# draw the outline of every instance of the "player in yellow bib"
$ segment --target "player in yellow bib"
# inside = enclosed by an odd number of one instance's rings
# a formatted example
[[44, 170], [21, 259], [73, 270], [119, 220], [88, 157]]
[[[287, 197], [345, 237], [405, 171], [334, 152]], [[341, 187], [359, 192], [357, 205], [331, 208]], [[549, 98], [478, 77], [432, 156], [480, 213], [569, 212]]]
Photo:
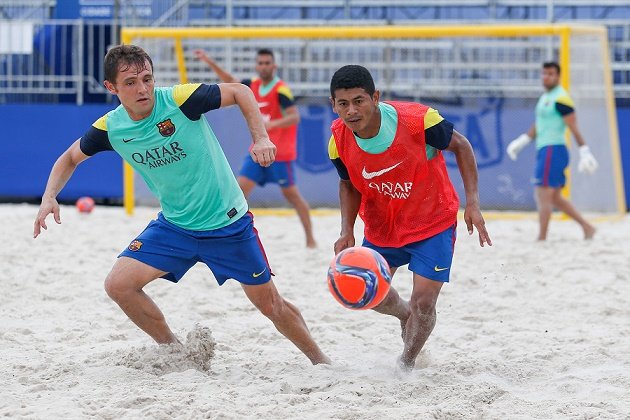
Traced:
[[511, 159], [515, 161], [520, 151], [535, 139], [537, 151], [537, 161], [533, 183], [536, 187], [536, 197], [539, 215], [539, 231], [538, 240], [542, 241], [546, 240], [550, 218], [554, 207], [562, 211], [579, 223], [583, 230], [585, 239], [590, 239], [594, 236], [595, 230], [594, 226], [587, 222], [572, 204], [561, 195], [561, 191], [565, 184], [566, 180], [564, 172], [569, 162], [569, 155], [565, 142], [565, 133], [568, 126], [579, 147], [580, 159], [578, 167], [580, 172], [592, 173], [596, 170], [598, 165], [578, 129], [573, 102], [568, 94], [560, 84], [560, 66], [554, 62], [543, 63], [542, 80], [546, 92], [538, 100], [535, 112], [536, 117], [535, 122], [527, 132], [522, 134], [508, 145], [507, 152]]
[[315, 364], [329, 362], [312, 338], [298, 309], [280, 296], [271, 279], [272, 273], [242, 193], [216, 137], [203, 114], [219, 107], [238, 105], [248, 125], [253, 141], [251, 156], [261, 166], [270, 166], [275, 158], [276, 148], [269, 139], [254, 96], [247, 87], [239, 83], [178, 85], [171, 88], [154, 87], [153, 65], [150, 57], [141, 48], [131, 45], [121, 45], [110, 49], [105, 58], [105, 85], [109, 92], [117, 96], [122, 104], [101, 118], [57, 160], [51, 172], [34, 226], [35, 238], [46, 228], [45, 218], [52, 212], [56, 222], [61, 223], [56, 197], [71, 176], [78, 164], [100, 151], [114, 150], [140, 174], [160, 202], [162, 210], [120, 255], [105, 281], [105, 290], [134, 323], [159, 343], [178, 343], [177, 339], [170, 329], [160, 309], [143, 291], [144, 286], [160, 277], [176, 283], [196, 262], [203, 262], [210, 268], [220, 285], [231, 278], [240, 282], [247, 297], [289, 339]]

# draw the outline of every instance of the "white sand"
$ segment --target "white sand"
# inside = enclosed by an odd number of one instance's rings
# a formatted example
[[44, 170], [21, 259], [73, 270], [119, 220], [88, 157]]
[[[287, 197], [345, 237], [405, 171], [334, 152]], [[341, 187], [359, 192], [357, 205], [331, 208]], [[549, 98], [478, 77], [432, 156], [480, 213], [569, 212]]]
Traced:
[[[277, 276], [275, 281], [281, 292], [301, 309], [316, 339], [335, 362], [335, 366], [313, 366], [251, 306], [234, 280], [219, 288], [207, 268], [197, 264], [177, 286], [161, 279], [148, 286], [146, 291], [158, 302], [175, 332], [186, 342], [184, 349], [159, 347], [135, 327], [106, 295], [101, 284], [118, 253], [143, 229], [154, 210], [142, 209], [130, 219], [118, 208], [98, 207], [92, 215], [82, 216], [69, 206], [62, 209], [62, 226], [49, 222], [49, 230], [34, 241], [31, 235], [36, 206], [0, 205], [1, 236], [0, 307], [0, 416], [11, 418], [185, 419], [212, 418], [413, 419], [630, 418], [630, 252], [627, 245], [630, 234], [630, 220], [601, 223], [595, 241], [581, 242], [579, 229], [570, 222], [552, 222], [549, 243], [535, 244], [536, 221], [490, 221], [488, 225], [496, 246], [483, 249], [460, 228], [451, 283], [445, 287], [438, 303], [438, 323], [412, 373], [403, 376], [393, 368], [402, 346], [398, 321], [385, 315], [343, 309], [329, 296], [324, 277], [338, 229], [338, 216], [318, 216], [314, 222], [320, 249], [312, 252], [302, 248], [302, 232], [296, 217], [256, 216], [256, 223]], [[393, 282], [403, 296], [410, 296], [411, 273], [401, 268]]]

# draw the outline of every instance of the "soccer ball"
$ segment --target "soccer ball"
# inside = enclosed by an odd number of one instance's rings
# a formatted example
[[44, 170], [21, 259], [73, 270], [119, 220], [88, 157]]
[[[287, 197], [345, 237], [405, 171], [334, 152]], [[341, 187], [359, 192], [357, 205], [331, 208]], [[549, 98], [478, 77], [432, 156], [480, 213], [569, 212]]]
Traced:
[[94, 200], [90, 197], [82, 197], [77, 200], [76, 205], [77, 208], [79, 212], [84, 213], [89, 213], [94, 209], [95, 205], [95, 204]]
[[381, 303], [389, 291], [391, 280], [390, 268], [385, 259], [377, 251], [364, 247], [351, 247], [342, 251], [333, 258], [328, 269], [328, 287], [334, 298], [344, 307], [352, 309], [371, 309]]

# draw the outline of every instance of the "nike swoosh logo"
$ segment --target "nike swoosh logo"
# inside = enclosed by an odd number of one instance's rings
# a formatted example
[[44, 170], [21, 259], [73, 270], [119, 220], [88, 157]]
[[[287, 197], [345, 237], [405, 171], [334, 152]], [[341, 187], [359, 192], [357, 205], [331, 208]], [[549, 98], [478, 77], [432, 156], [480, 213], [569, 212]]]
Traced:
[[122, 141], [125, 143], [127, 143], [135, 139], [136, 138], [131, 138], [129, 139], [123, 139]]
[[371, 179], [378, 176], [382, 175], [392, 170], [401, 164], [403, 162], [400, 162], [392, 166], [378, 171], [372, 172], [367, 172], [364, 166], [364, 169], [363, 167], [362, 176], [366, 179]]
[[448, 268], [450, 267], [440, 268], [436, 265], [434, 268], [435, 271], [438, 272], [446, 270], [450, 269]]
[[251, 275], [255, 278], [256, 278], [263, 274], [267, 269], [265, 266], [265, 269], [259, 273], [254, 273]]
[[261, 102], [259, 103], [258, 104], [259, 108], [265, 107], [269, 105], [269, 103], [267, 102]]

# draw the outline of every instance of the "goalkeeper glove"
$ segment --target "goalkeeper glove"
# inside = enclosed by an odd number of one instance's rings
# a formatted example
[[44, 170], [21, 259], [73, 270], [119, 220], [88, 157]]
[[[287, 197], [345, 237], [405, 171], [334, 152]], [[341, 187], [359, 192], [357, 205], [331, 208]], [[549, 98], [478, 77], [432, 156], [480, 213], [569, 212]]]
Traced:
[[579, 146], [579, 153], [580, 157], [578, 165], [578, 171], [584, 173], [593, 174], [597, 169], [599, 165], [592, 153], [587, 145]]
[[524, 147], [525, 148], [533, 139], [527, 135], [529, 134], [524, 133], [515, 139], [510, 142], [506, 150], [507, 153], [512, 160], [516, 161], [518, 155]]

